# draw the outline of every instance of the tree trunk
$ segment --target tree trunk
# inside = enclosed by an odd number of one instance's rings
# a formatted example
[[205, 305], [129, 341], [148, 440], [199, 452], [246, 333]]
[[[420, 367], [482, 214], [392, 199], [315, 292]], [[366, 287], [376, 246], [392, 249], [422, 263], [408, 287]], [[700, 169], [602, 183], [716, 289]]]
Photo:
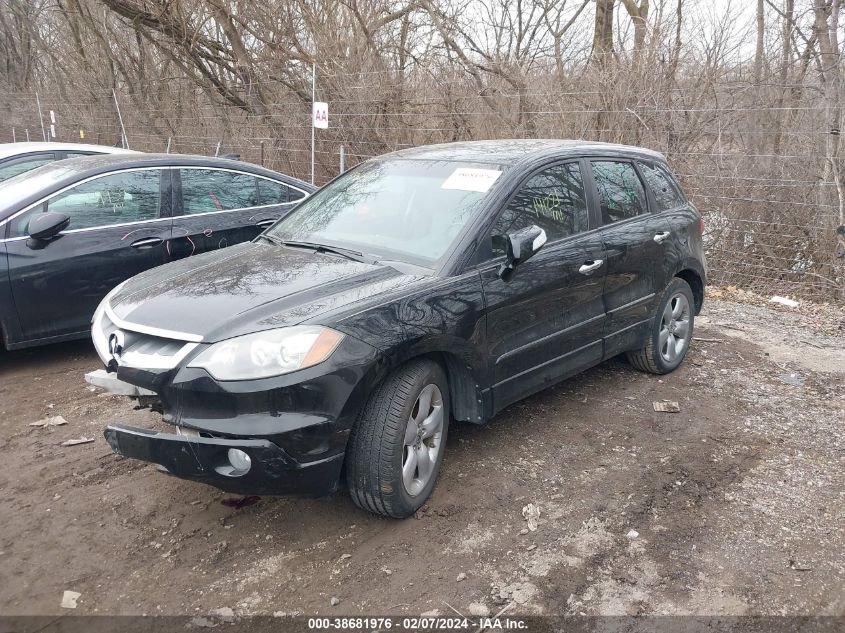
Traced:
[[649, 9], [649, 0], [641, 0], [638, 6], [634, 0], [621, 0], [633, 23], [634, 31], [634, 38], [633, 59], [635, 67], [640, 65], [646, 34]]
[[[838, 38], [838, 23], [841, 0], [814, 0], [813, 10], [814, 14], [813, 30], [819, 42], [820, 73], [825, 97], [827, 121], [829, 126], [826, 145], [826, 163], [824, 181], [832, 178], [836, 185], [839, 225], [845, 225], [845, 177], [843, 173], [843, 160], [841, 156], [841, 123], [842, 119], [840, 53]], [[845, 299], [845, 283], [838, 288], [839, 300]], [[833, 246], [834, 251], [839, 246], [836, 242]], [[827, 276], [834, 278], [831, 270]], [[838, 234], [832, 237], [837, 240]]]
[[609, 63], [609, 59], [613, 52], [613, 21], [615, 0], [596, 0], [595, 26], [594, 30], [593, 49], [593, 60], [601, 66], [605, 66]]
[[783, 130], [790, 117], [790, 111], [784, 108], [787, 97], [791, 92], [787, 84], [789, 77], [789, 72], [791, 65], [793, 24], [794, 18], [794, 0], [785, 0], [782, 35], [782, 44], [779, 77], [780, 83], [777, 110], [780, 114], [777, 118], [778, 123], [773, 143], [773, 154], [780, 155], [783, 134]]

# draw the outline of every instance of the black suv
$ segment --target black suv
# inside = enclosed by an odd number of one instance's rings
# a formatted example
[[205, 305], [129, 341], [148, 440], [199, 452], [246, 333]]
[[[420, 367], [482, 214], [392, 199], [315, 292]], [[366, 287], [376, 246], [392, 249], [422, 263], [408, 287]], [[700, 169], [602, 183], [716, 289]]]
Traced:
[[93, 339], [107, 369], [89, 373], [88, 380], [122, 394], [158, 399], [173, 433], [113, 425], [104, 434], [116, 453], [158, 463], [175, 476], [205, 482], [229, 491], [254, 494], [327, 493], [345, 481], [359, 507], [391, 517], [407, 517], [423, 504], [434, 488], [451, 419], [483, 424], [505, 406], [622, 352], [636, 368], [658, 374], [675, 370], [687, 352], [704, 295], [705, 275], [701, 218], [682, 193], [661, 154], [634, 147], [555, 140], [501, 140], [418, 147], [370, 160], [327, 185], [250, 243], [176, 262], [138, 275], [112, 291], [94, 315]]

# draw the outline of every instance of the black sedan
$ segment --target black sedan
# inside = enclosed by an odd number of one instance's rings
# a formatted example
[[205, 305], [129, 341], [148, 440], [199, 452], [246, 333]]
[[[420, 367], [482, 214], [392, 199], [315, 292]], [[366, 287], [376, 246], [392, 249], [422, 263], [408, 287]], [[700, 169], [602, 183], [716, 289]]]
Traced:
[[94, 311], [101, 300], [117, 284], [145, 270], [192, 255], [251, 240], [315, 189], [309, 184], [248, 163], [196, 156], [137, 154], [94, 156], [54, 162], [0, 183], [0, 331], [7, 350], [87, 336]]
[[579, 142], [517, 140], [464, 143], [416, 148], [373, 159], [329, 184], [253, 242], [150, 271], [115, 289], [98, 308], [93, 331], [94, 344], [108, 369], [90, 373], [89, 379], [116, 392], [158, 398], [172, 433], [112, 425], [104, 436], [118, 454], [158, 463], [170, 474], [247, 494], [328, 493], [345, 481], [359, 507], [391, 517], [407, 517], [426, 501], [435, 484], [451, 419], [482, 424], [509, 404], [613, 356], [626, 353], [635, 367], [658, 374], [673, 371], [684, 358], [704, 296], [705, 270], [699, 213], [689, 204], [660, 154], [637, 148]]

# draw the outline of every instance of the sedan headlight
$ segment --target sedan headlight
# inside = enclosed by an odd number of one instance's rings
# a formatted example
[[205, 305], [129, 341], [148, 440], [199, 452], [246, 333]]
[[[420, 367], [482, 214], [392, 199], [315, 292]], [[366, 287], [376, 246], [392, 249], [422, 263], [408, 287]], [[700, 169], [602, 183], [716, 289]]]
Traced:
[[265, 378], [284, 374], [315, 365], [327, 359], [334, 351], [343, 338], [343, 334], [321, 326], [293, 326], [241, 336], [214, 344], [190, 361], [188, 366], [203, 368], [217, 380], [243, 380]]

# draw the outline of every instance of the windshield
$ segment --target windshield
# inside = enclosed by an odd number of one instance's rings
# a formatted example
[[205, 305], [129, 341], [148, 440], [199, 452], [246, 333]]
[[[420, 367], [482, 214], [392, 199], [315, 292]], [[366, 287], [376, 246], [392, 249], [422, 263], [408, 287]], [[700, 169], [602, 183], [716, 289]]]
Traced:
[[295, 241], [340, 246], [373, 256], [377, 260], [403, 261], [430, 267], [445, 254], [456, 237], [481, 208], [493, 184], [502, 173], [502, 166], [442, 161], [396, 159], [368, 163], [331, 183], [308, 199], [266, 233], [271, 237], [285, 241]]

